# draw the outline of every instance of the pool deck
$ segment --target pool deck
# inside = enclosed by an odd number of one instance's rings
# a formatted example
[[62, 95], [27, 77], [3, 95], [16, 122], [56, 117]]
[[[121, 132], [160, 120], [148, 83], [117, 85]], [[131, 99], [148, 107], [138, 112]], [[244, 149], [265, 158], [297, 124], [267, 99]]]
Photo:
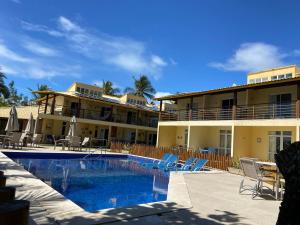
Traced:
[[[167, 224], [199, 224], [208, 225], [231, 224], [248, 225], [246, 224], [264, 225], [275, 224], [277, 218], [280, 201], [275, 201], [271, 198], [255, 198], [254, 201], [248, 193], [242, 195], [238, 194], [238, 189], [241, 176], [230, 174], [226, 172], [215, 171], [208, 173], [194, 173], [196, 174], [175, 172], [171, 174], [167, 201], [163, 202], [138, 205], [138, 206], [115, 209], [102, 210], [95, 213], [88, 213], [72, 202], [25, 170], [20, 166], [2, 154], [0, 152], [0, 170], [4, 170], [8, 177], [7, 184], [11, 186], [16, 186], [17, 190], [16, 195], [17, 199], [25, 199], [30, 200], [31, 204], [30, 211], [30, 225], [41, 225], [45, 224], [66, 225], [111, 224], [115, 225], [124, 224], [162, 225]], [[51, 149], [43, 152], [53, 152]]]

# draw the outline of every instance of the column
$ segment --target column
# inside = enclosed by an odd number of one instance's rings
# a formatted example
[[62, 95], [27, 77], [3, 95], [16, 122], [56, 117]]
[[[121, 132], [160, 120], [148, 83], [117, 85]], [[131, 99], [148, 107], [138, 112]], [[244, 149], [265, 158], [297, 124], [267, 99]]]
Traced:
[[190, 147], [190, 136], [191, 128], [189, 124], [188, 126], [188, 135], [187, 139], [188, 137], [187, 144], [187, 151]]
[[295, 112], [296, 110], [296, 118], [300, 118], [300, 85], [298, 82], [297, 87], [297, 96], [296, 105], [295, 106], [296, 108]]
[[138, 137], [138, 129], [136, 129], [135, 134], [135, 145], [137, 143]]
[[54, 114], [56, 99], [56, 95], [53, 95], [53, 98], [51, 108], [51, 114], [53, 115]]
[[300, 127], [298, 124], [296, 127], [296, 134], [295, 141], [300, 141], [300, 129], [299, 131]]
[[234, 130], [235, 132], [234, 127], [235, 129], [234, 125], [232, 125], [231, 130], [231, 157], [233, 157], [234, 153], [234, 139], [235, 133]]
[[162, 100], [160, 100], [159, 113], [159, 120], [161, 120], [162, 106]]
[[44, 114], [48, 113], [47, 112], [47, 108], [49, 99], [49, 94], [47, 94], [46, 97], [46, 101], [44, 110]]
[[109, 125], [108, 135], [107, 146], [110, 146], [111, 138], [111, 131], [112, 127], [110, 126]]
[[235, 120], [236, 119], [236, 115], [237, 101], [237, 93], [238, 92], [234, 91], [233, 101], [232, 114], [232, 120]]
[[189, 120], [192, 120], [192, 116], [193, 104], [193, 97], [191, 97], [190, 100], [189, 112], [187, 113], [189, 113], [188, 116]]

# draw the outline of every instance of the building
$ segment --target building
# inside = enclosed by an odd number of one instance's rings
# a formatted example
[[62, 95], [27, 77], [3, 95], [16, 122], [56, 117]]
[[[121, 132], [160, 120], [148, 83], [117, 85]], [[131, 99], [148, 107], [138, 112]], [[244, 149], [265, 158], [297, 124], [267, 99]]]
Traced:
[[[158, 108], [148, 104], [145, 98], [129, 94], [121, 96], [114, 96], [104, 95], [102, 88], [92, 85], [75, 82], [71, 86], [67, 91], [38, 91], [35, 93], [44, 94], [43, 98], [37, 100], [37, 106], [33, 107], [18, 107], [17, 109], [20, 120], [24, 120], [25, 126], [21, 126], [20, 130], [25, 129], [26, 121], [29, 117], [31, 110], [39, 119], [37, 132], [44, 134], [44, 142], [51, 142], [52, 136], [53, 135], [60, 139], [68, 134], [69, 122], [72, 116], [76, 116], [78, 124], [78, 131], [77, 135], [82, 137], [90, 137], [107, 140], [108, 144], [111, 141], [117, 141], [155, 145], [157, 137], [156, 138], [158, 115]], [[5, 120], [8, 116], [9, 109], [2, 108], [0, 114], [3, 119], [1, 124], [5, 124]]]
[[[176, 94], [157, 98], [156, 100], [160, 101], [160, 113], [158, 127], [158, 134], [157, 145], [168, 147], [179, 145], [189, 149], [198, 149], [208, 147], [212, 147], [217, 148], [217, 153], [230, 155], [236, 159], [242, 156], [256, 157], [262, 160], [272, 160], [276, 151], [281, 149], [288, 143], [299, 140], [300, 116], [300, 78], [297, 74], [299, 70], [296, 66], [288, 66], [260, 72], [252, 73], [248, 75], [248, 84], [204, 91]], [[174, 101], [178, 108], [171, 112], [166, 112], [162, 110], [164, 101]], [[256, 81], [252, 83], [253, 78], [262, 80], [260, 82]], [[285, 73], [285, 77], [280, 76]]]
[[299, 76], [300, 74], [300, 69], [295, 65], [289, 65], [291, 66], [286, 66], [262, 71], [251, 73], [248, 74], [247, 79], [247, 84], [259, 83], [268, 81], [272, 81], [276, 80], [293, 78]]

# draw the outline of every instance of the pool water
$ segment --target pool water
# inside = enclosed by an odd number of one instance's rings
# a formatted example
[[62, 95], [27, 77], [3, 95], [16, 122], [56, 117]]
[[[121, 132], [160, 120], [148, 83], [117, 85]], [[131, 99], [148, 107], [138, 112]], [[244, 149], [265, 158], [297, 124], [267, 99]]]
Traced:
[[45, 182], [66, 197], [81, 207], [85, 210], [90, 212], [108, 208], [116, 208], [166, 200], [169, 180], [169, 174], [162, 171], [142, 167], [141, 162], [146, 159], [140, 157], [128, 156], [107, 156], [103, 156], [96, 158], [61, 158], [57, 159], [50, 156], [52, 158], [38, 157], [24, 157], [24, 153], [22, 157], [13, 156], [13, 160], [24, 166], [24, 168]]

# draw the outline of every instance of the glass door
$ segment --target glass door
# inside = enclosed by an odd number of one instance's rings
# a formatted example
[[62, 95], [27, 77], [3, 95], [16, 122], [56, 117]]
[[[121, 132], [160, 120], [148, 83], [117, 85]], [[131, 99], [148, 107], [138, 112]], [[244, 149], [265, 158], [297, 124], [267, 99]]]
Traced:
[[288, 131], [270, 131], [269, 134], [269, 157], [268, 155], [269, 160], [275, 161], [274, 160], [274, 155], [281, 150], [287, 147], [291, 142], [292, 132]]
[[218, 153], [224, 155], [230, 155], [231, 153], [231, 130], [220, 130], [220, 140], [219, 149]]

